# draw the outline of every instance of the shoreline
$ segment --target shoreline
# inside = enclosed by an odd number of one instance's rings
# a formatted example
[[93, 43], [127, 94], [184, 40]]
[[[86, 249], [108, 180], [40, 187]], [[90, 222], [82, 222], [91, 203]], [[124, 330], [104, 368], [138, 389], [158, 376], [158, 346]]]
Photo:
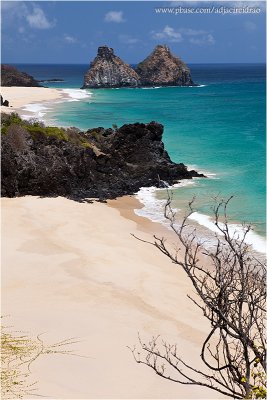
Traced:
[[[14, 107], [1, 107], [1, 111], [6, 113], [17, 112], [23, 118], [37, 118], [46, 123], [51, 124], [50, 118], [46, 118], [46, 112], [53, 108], [53, 105], [59, 102], [79, 101], [84, 98], [90, 97], [91, 93], [81, 89], [77, 89], [33, 87], [1, 87], [1, 91], [3, 98], [10, 101], [10, 105], [14, 104]], [[196, 212], [190, 219], [192, 223], [196, 225], [203, 232], [207, 231], [207, 236], [210, 240], [215, 231], [211, 224], [212, 216]], [[266, 238], [253, 230], [249, 234], [249, 242], [252, 246], [256, 254], [266, 255]], [[139, 199], [144, 207], [144, 211], [139, 214], [135, 212], [139, 217], [147, 218], [153, 222], [158, 222], [164, 224], [163, 218], [157, 214], [160, 214], [153, 209], [148, 210], [146, 202], [139, 195]], [[238, 222], [233, 222], [230, 224], [233, 232], [236, 230], [242, 234], [242, 224]], [[189, 184], [194, 184], [194, 178], [188, 182], [181, 181], [181, 186]], [[215, 174], [206, 172], [208, 178], [214, 178]], [[155, 202], [161, 202], [161, 200], [156, 200], [156, 194], [151, 192], [151, 196], [154, 197]], [[194, 166], [188, 166], [188, 169], [195, 169], [198, 167]]]
[[[166, 200], [157, 198], [157, 192], [164, 190], [154, 187], [143, 188], [137, 193], [136, 198], [140, 201], [143, 206], [141, 210], [135, 210], [135, 214], [140, 217], [147, 218], [152, 222], [160, 223], [167, 229], [168, 224], [164, 217], [164, 205]], [[196, 210], [195, 210], [189, 218], [190, 224], [196, 228], [197, 232], [197, 236], [207, 241], [208, 246], [213, 244], [214, 240], [215, 234], [219, 234], [221, 237], [221, 232], [216, 227], [213, 221], [214, 215], [205, 214]], [[266, 256], [266, 237], [256, 232], [253, 227], [247, 235], [245, 242], [251, 246], [251, 250], [256, 256], [264, 260]], [[229, 230], [231, 235], [236, 238], [240, 235], [242, 237], [244, 230], [242, 223], [237, 221], [228, 221]], [[199, 179], [197, 178], [193, 178], [190, 180], [180, 181], [180, 187], [183, 187], [187, 185], [194, 185], [194, 181]], [[177, 217], [177, 224], [181, 221], [184, 215], [185, 214], [180, 213], [178, 208]], [[178, 190], [180, 189], [177, 183], [172, 187], [168, 188], [169, 191]]]
[[[52, 361], [44, 357], [33, 366], [33, 381], [38, 381], [38, 394], [50, 398], [64, 399], [115, 398], [120, 399], [133, 398], [176, 399], [179, 392], [179, 398], [190, 399], [200, 398], [213, 399], [215, 394], [205, 389], [184, 387], [164, 381], [153, 372], [134, 363], [131, 355], [126, 349], [137, 344], [138, 331], [146, 341], [159, 334], [170, 343], [177, 343], [184, 359], [201, 369], [199, 353], [205, 336], [209, 329], [207, 322], [187, 297], [192, 288], [184, 272], [153, 247], [134, 238], [131, 234], [147, 241], [153, 240], [153, 234], [167, 239], [170, 244], [177, 243], [177, 237], [159, 221], [153, 222], [146, 216], [137, 215], [136, 210], [143, 208], [143, 204], [134, 195], [111, 200], [104, 204], [96, 202], [92, 204], [74, 202], [65, 198], [41, 198], [29, 196], [2, 199], [3, 231], [3, 315], [10, 315], [10, 324], [17, 330], [27, 331], [34, 337], [45, 331], [49, 342], [56, 342], [72, 337], [81, 338], [82, 342], [75, 351], [82, 358], [72, 361], [57, 355]], [[52, 89], [54, 103], [63, 99], [71, 102], [71, 90]], [[37, 104], [46, 105], [49, 100], [39, 97]], [[55, 377], [51, 370], [51, 363], [61, 375]], [[24, 113], [27, 105], [19, 106], [19, 113]], [[70, 371], [74, 368], [77, 373], [74, 381]], [[103, 378], [103, 385], [97, 384], [100, 373]], [[36, 101], [27, 104], [33, 109]]]
[[83, 98], [90, 97], [90, 93], [84, 91], [83, 96], [80, 89], [52, 88], [40, 87], [1, 87], [1, 93], [4, 100], [8, 100], [10, 105], [9, 107], [1, 106], [1, 112], [9, 114], [16, 111], [23, 119], [36, 118], [48, 124], [50, 123], [49, 118], [45, 117], [46, 113], [53, 108], [54, 105], [61, 102], [78, 101]]
[[[214, 393], [204, 388], [185, 387], [162, 379], [149, 369], [135, 363], [127, 347], [136, 344], [138, 331], [145, 341], [158, 334], [171, 343], [177, 343], [182, 356], [196, 366], [201, 366], [199, 355], [202, 341], [209, 328], [207, 322], [187, 296], [192, 290], [190, 283], [184, 272], [175, 266], [162, 254], [154, 248], [132, 237], [131, 233], [148, 240], [153, 239], [153, 234], [168, 236], [169, 232], [162, 226], [135, 215], [133, 209], [142, 205], [133, 197], [128, 196], [103, 204], [96, 201], [92, 204], [75, 202], [64, 198], [40, 198], [28, 196], [17, 198], [2, 198], [3, 272], [2, 276], [3, 292], [2, 313], [9, 316], [8, 324], [16, 329], [29, 332], [33, 336], [45, 332], [44, 338], [50, 343], [73, 337], [81, 339], [81, 343], [75, 344], [75, 353], [83, 357], [73, 357], [57, 355], [40, 358], [32, 366], [32, 381], [38, 380], [38, 393], [45, 397], [73, 399], [114, 398], [120, 399], [133, 398], [174, 399], [178, 397], [186, 399], [214, 399]], [[100, 386], [97, 378], [101, 372], [102, 382]], [[61, 371], [55, 377], [54, 370]], [[72, 370], [76, 371], [74, 380]]]
[[1, 112], [9, 113], [16, 112], [21, 116], [38, 117], [34, 111], [27, 111], [27, 106], [32, 106], [41, 104], [43, 105], [53, 105], [54, 102], [67, 98], [64, 94], [61, 89], [48, 88], [40, 87], [1, 87], [1, 93], [4, 99], [9, 101], [9, 107], [1, 106]]

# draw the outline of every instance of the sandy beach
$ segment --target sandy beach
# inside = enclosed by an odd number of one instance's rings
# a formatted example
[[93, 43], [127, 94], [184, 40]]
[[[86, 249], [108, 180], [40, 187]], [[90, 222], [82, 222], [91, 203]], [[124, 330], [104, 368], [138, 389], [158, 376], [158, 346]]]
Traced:
[[132, 398], [175, 399], [220, 398], [217, 394], [204, 388], [183, 386], [162, 379], [147, 367], [136, 364], [128, 347], [138, 343], [138, 331], [144, 340], [160, 334], [165, 340], [178, 345], [179, 352], [191, 365], [200, 366], [199, 356], [201, 343], [208, 328], [205, 320], [186, 296], [192, 289], [184, 273], [154, 248], [133, 238], [131, 233], [148, 240], [152, 238], [152, 233], [169, 235], [160, 225], [134, 215], [133, 209], [140, 206], [136, 199], [128, 197], [106, 203], [80, 203], [62, 198], [40, 198], [28, 196], [21, 198], [2, 198], [2, 315], [8, 316], [8, 324], [33, 336], [44, 332], [43, 339], [49, 343], [73, 337], [78, 338], [81, 342], [73, 346], [75, 353], [82, 356], [54, 355], [43, 356], [32, 365], [32, 381], [38, 381], [38, 393], [46, 398], [61, 399], [125, 399]]
[[34, 116], [34, 113], [24, 110], [25, 106], [36, 103], [44, 103], [44, 105], [51, 105], [51, 102], [59, 100], [65, 97], [67, 97], [66, 94], [59, 89], [39, 87], [1, 87], [1, 93], [4, 100], [9, 100], [9, 107], [1, 106], [1, 112], [9, 113], [13, 112], [17, 112], [21, 115], [25, 115]]

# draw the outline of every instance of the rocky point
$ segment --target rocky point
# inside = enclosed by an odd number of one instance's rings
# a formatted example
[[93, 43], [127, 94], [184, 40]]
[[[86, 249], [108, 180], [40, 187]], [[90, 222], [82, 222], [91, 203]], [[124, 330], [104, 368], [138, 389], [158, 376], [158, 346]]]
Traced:
[[[5, 125], [1, 143], [2, 149], [2, 166], [1, 170], [2, 184], [2, 196], [11, 197], [29, 195], [54, 196], [66, 196], [74, 199], [97, 198], [108, 199], [137, 192], [141, 187], [171, 185], [182, 179], [190, 179], [199, 175], [195, 170], [189, 171], [184, 164], [172, 162], [162, 143], [163, 126], [157, 122], [128, 124], [116, 129], [95, 128], [84, 132], [78, 132], [71, 128], [71, 132], [62, 128], [45, 128], [25, 122], [19, 124], [13, 123], [9, 126]], [[56, 129], [61, 135], [53, 136], [52, 132]], [[10, 117], [4, 115], [4, 120]]]
[[33, 77], [28, 74], [27, 73], [18, 71], [15, 67], [8, 65], [2, 64], [1, 67], [1, 86], [6, 87], [14, 86], [31, 87], [39, 87], [41, 86]]

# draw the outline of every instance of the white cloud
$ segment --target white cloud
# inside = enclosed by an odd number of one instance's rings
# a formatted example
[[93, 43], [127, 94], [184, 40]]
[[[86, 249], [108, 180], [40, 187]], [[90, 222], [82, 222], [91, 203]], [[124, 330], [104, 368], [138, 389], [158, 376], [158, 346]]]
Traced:
[[7, 25], [15, 26], [17, 24], [20, 30], [25, 29], [27, 25], [32, 28], [37, 29], [47, 29], [52, 28], [55, 24], [56, 20], [50, 21], [49, 20], [40, 6], [30, 2], [16, 1], [5, 1], [1, 3], [2, 17], [5, 21]]
[[1, 8], [2, 16], [5, 20], [12, 21], [15, 19], [23, 19], [27, 15], [28, 9], [24, 2], [16, 1], [1, 1]]
[[257, 25], [254, 22], [250, 21], [246, 21], [244, 24], [246, 30], [249, 32], [255, 31], [257, 29]]
[[185, 35], [191, 36], [195, 36], [204, 35], [208, 33], [207, 31], [201, 30], [197, 30], [189, 28], [181, 28], [180, 27], [179, 32]]
[[254, 7], [258, 7], [263, 6], [265, 9], [265, 0], [259, 1], [249, 0], [245, 1], [239, 0], [234, 1], [220, 0], [221, 1], [228, 1], [226, 2], [230, 5], [228, 6], [243, 7], [247, 7], [245, 6]]
[[19, 2], [11, 1], [1, 1], [1, 8], [2, 12], [4, 10], [8, 10], [16, 8], [16, 7], [18, 3]]
[[210, 32], [203, 30], [198, 30], [190, 28], [182, 28], [175, 29], [167, 25], [166, 25], [164, 29], [161, 31], [156, 32], [154, 31], [151, 32], [153, 38], [157, 40], [164, 40], [170, 42], [180, 42], [188, 40], [191, 44], [202, 45], [210, 45], [215, 43], [215, 40], [213, 36]]
[[211, 2], [213, 6], [214, 5], [217, 6], [224, 4], [226, 8], [227, 7], [232, 7], [241, 8], [249, 6], [249, 7], [256, 8], [260, 8], [262, 12], [266, 12], [266, 4], [267, 4], [266, 0], [261, 0], [257, 1], [253, 0], [245, 0], [247, 1], [239, 0], [213, 0], [215, 1], [207, 0], [201, 0], [195, 1], [187, 0], [183, 0], [181, 1], [172, 1], [169, 3], [170, 7], [180, 7], [178, 6], [187, 7], [209, 7]]
[[47, 29], [51, 28], [55, 25], [55, 21], [49, 21], [46, 16], [43, 10], [38, 6], [34, 6], [33, 11], [26, 16], [26, 19], [30, 27], [38, 29]]
[[215, 40], [212, 34], [208, 34], [203, 36], [197, 37], [191, 37], [189, 40], [190, 43], [197, 45], [211, 45], [215, 44]]
[[121, 43], [128, 44], [129, 44], [129, 45], [138, 43], [140, 40], [138, 38], [132, 37], [131, 36], [122, 34], [123, 35], [119, 35], [119, 39]]
[[104, 20], [107, 22], [111, 22], [120, 23], [125, 22], [125, 19], [123, 17], [123, 12], [121, 11], [108, 11], [110, 12], [106, 13]]
[[242, 0], [231, 1], [225, 0], [221, 0], [218, 2], [219, 1], [215, 2], [218, 4], [225, 3], [225, 6], [229, 7], [240, 8], [250, 7], [253, 8], [260, 8], [263, 13], [266, 9], [266, 0], [257, 1], [251, 0], [244, 1]]
[[180, 32], [176, 31], [171, 27], [167, 25], [166, 25], [164, 29], [162, 31], [158, 32], [153, 31], [151, 32], [154, 39], [161, 39], [166, 40], [172, 42], [179, 42], [183, 41], [183, 38]]
[[200, 1], [184, 0], [181, 1], [172, 1], [170, 4], [171, 7], [188, 6], [187, 7], [195, 6], [199, 4], [200, 2]]
[[64, 40], [68, 43], [72, 44], [77, 42], [77, 39], [75, 37], [65, 34], [64, 36]]
[[[244, 6], [248, 5], [253, 7], [263, 5], [264, 2], [265, 4], [265, 0], [218, 0], [214, 0], [211, 2], [216, 3], [227, 3], [231, 6]], [[176, 0], [178, 1], [172, 1], [170, 2], [170, 6], [176, 6], [188, 4], [189, 6], [192, 5], [197, 5], [201, 4], [210, 3], [211, 1], [212, 0], [180, 0], [182, 1]]]

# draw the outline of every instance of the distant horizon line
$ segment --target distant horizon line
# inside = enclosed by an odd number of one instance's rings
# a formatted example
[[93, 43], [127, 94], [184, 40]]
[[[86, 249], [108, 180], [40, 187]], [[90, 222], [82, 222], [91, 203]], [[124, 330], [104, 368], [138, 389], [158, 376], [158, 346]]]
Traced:
[[[187, 64], [194, 65], [205, 65], [209, 64], [216, 65], [241, 65], [239, 64], [250, 65], [252, 64], [257, 65], [266, 65], [266, 61], [263, 61], [259, 62], [187, 62]], [[15, 65], [19, 64], [32, 65], [88, 65], [91, 63], [67, 63], [69, 62], [61, 63], [57, 62], [51, 63], [44, 63], [24, 62], [1, 62], [1, 66], [3, 64], [11, 64]], [[127, 63], [130, 65], [137, 65], [138, 63], [139, 62], [133, 63]]]

